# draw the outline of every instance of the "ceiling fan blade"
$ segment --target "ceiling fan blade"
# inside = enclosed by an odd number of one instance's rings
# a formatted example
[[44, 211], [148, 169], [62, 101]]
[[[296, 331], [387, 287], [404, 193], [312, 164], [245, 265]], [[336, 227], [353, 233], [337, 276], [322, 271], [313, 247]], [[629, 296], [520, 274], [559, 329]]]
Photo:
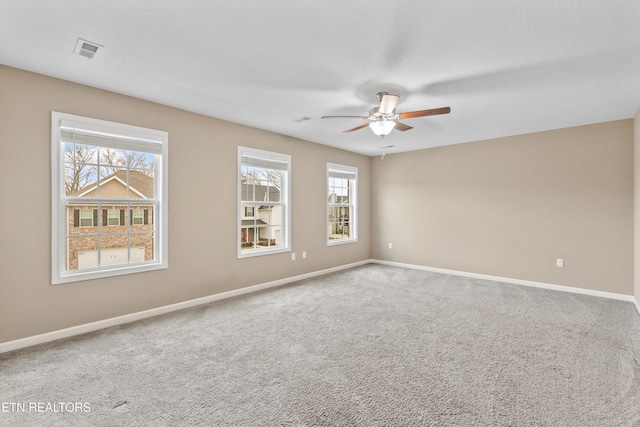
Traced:
[[406, 131], [411, 129], [414, 128], [403, 123], [396, 121], [395, 129], [401, 131]]
[[379, 112], [383, 114], [390, 114], [394, 111], [395, 107], [399, 100], [399, 96], [386, 94], [382, 98], [380, 103]]
[[331, 118], [358, 118], [365, 119], [369, 117], [367, 116], [323, 116], [320, 118], [324, 119]]
[[363, 124], [354, 128], [343, 131], [343, 133], [347, 133], [355, 131], [369, 126], [369, 125], [370, 124], [367, 123]]
[[398, 114], [398, 118], [403, 119], [413, 118], [426, 116], [443, 114], [447, 114], [451, 111], [450, 107], [444, 107], [440, 108], [415, 111], [400, 113]]

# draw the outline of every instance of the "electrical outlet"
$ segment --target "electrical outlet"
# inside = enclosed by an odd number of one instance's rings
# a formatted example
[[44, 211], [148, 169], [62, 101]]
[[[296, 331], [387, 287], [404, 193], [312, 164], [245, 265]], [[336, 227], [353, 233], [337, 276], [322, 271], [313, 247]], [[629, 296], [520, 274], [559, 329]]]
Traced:
[[388, 248], [391, 249], [392, 249], [392, 244], [390, 241], [388, 244]]
[[556, 261], [556, 266], [559, 267], [564, 267], [564, 260], [560, 258], [559, 257]]
[[305, 250], [304, 252], [303, 250], [302, 254], [302, 258], [305, 259], [307, 255]]
[[295, 261], [296, 259], [296, 254], [294, 253], [292, 253], [292, 260]]

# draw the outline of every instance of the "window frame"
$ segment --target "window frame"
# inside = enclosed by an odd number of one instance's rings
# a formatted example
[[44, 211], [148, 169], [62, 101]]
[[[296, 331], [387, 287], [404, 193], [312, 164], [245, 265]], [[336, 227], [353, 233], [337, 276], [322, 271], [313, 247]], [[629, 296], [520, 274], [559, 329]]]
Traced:
[[[328, 162], [326, 172], [326, 184], [325, 201], [326, 199], [325, 216], [326, 238], [327, 246], [333, 246], [358, 242], [358, 168], [356, 167]], [[353, 174], [354, 178], [349, 180], [352, 187], [349, 188], [350, 196], [348, 204], [333, 204], [329, 202], [331, 170], [340, 173]], [[330, 207], [348, 208], [352, 209], [349, 215], [349, 225], [351, 234], [350, 238], [330, 239], [331, 234], [329, 228], [330, 225], [328, 215]]]
[[[168, 268], [168, 132], [53, 111], [51, 111], [51, 174], [52, 232], [51, 249], [52, 253], [51, 278], [52, 285], [130, 274]], [[75, 270], [67, 270], [67, 202], [73, 203], [72, 197], [66, 195], [65, 186], [65, 144], [61, 136], [63, 124], [87, 131], [116, 136], [125, 142], [118, 148], [143, 152], [143, 148], [137, 149], [135, 144], [153, 146], [157, 152], [154, 159], [154, 198], [147, 202], [154, 207], [154, 227], [152, 231], [154, 244], [154, 259], [143, 263], [134, 263]], [[100, 199], [98, 203], [111, 202], [115, 199]], [[93, 225], [100, 228], [102, 219]], [[88, 199], [86, 203], [94, 203], [93, 199]], [[131, 198], [131, 202], [139, 200]]]
[[[291, 157], [290, 155], [242, 146], [238, 146], [236, 179], [237, 185], [237, 190], [236, 217], [237, 221], [236, 230], [237, 258], [241, 259], [280, 253], [291, 252], [291, 246], [290, 242], [291, 234], [290, 230], [291, 206]], [[270, 202], [270, 204], [278, 204], [282, 206], [282, 230], [281, 237], [282, 245], [277, 247], [257, 248], [249, 250], [243, 250], [242, 245], [242, 219], [248, 217], [244, 217], [244, 212], [245, 205], [252, 205], [254, 208], [254, 218], [257, 218], [258, 208], [255, 201], [242, 201], [242, 183], [241, 179], [242, 169], [242, 157], [248, 157], [283, 163], [287, 164], [286, 173], [281, 177], [280, 202]]]

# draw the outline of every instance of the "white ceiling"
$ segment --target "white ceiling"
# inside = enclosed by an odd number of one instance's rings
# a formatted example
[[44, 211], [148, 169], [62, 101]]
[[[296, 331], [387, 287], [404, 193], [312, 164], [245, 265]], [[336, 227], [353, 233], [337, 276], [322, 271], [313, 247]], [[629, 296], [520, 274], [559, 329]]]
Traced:
[[[383, 146], [396, 145], [383, 151], [390, 153], [633, 117], [640, 104], [640, 0], [392, 0], [82, 0], [0, 0], [0, 63], [347, 150], [369, 155], [379, 155]], [[450, 106], [451, 114], [404, 120], [415, 129], [405, 132], [394, 131], [383, 140], [367, 129], [345, 134], [340, 132], [363, 123], [360, 119], [319, 119], [324, 115], [364, 115], [377, 103], [375, 93], [382, 90], [401, 95], [398, 112]], [[78, 37], [104, 46], [91, 61], [73, 53]], [[304, 116], [312, 118], [299, 124], [292, 120]]]

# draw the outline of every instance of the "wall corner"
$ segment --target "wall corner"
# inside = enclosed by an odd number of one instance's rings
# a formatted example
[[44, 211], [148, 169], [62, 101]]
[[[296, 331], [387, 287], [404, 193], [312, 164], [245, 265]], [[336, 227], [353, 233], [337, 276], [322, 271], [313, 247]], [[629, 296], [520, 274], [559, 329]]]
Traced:
[[634, 148], [634, 234], [634, 295], [636, 302], [636, 308], [640, 311], [640, 225], [640, 107], [635, 115], [633, 122]]

